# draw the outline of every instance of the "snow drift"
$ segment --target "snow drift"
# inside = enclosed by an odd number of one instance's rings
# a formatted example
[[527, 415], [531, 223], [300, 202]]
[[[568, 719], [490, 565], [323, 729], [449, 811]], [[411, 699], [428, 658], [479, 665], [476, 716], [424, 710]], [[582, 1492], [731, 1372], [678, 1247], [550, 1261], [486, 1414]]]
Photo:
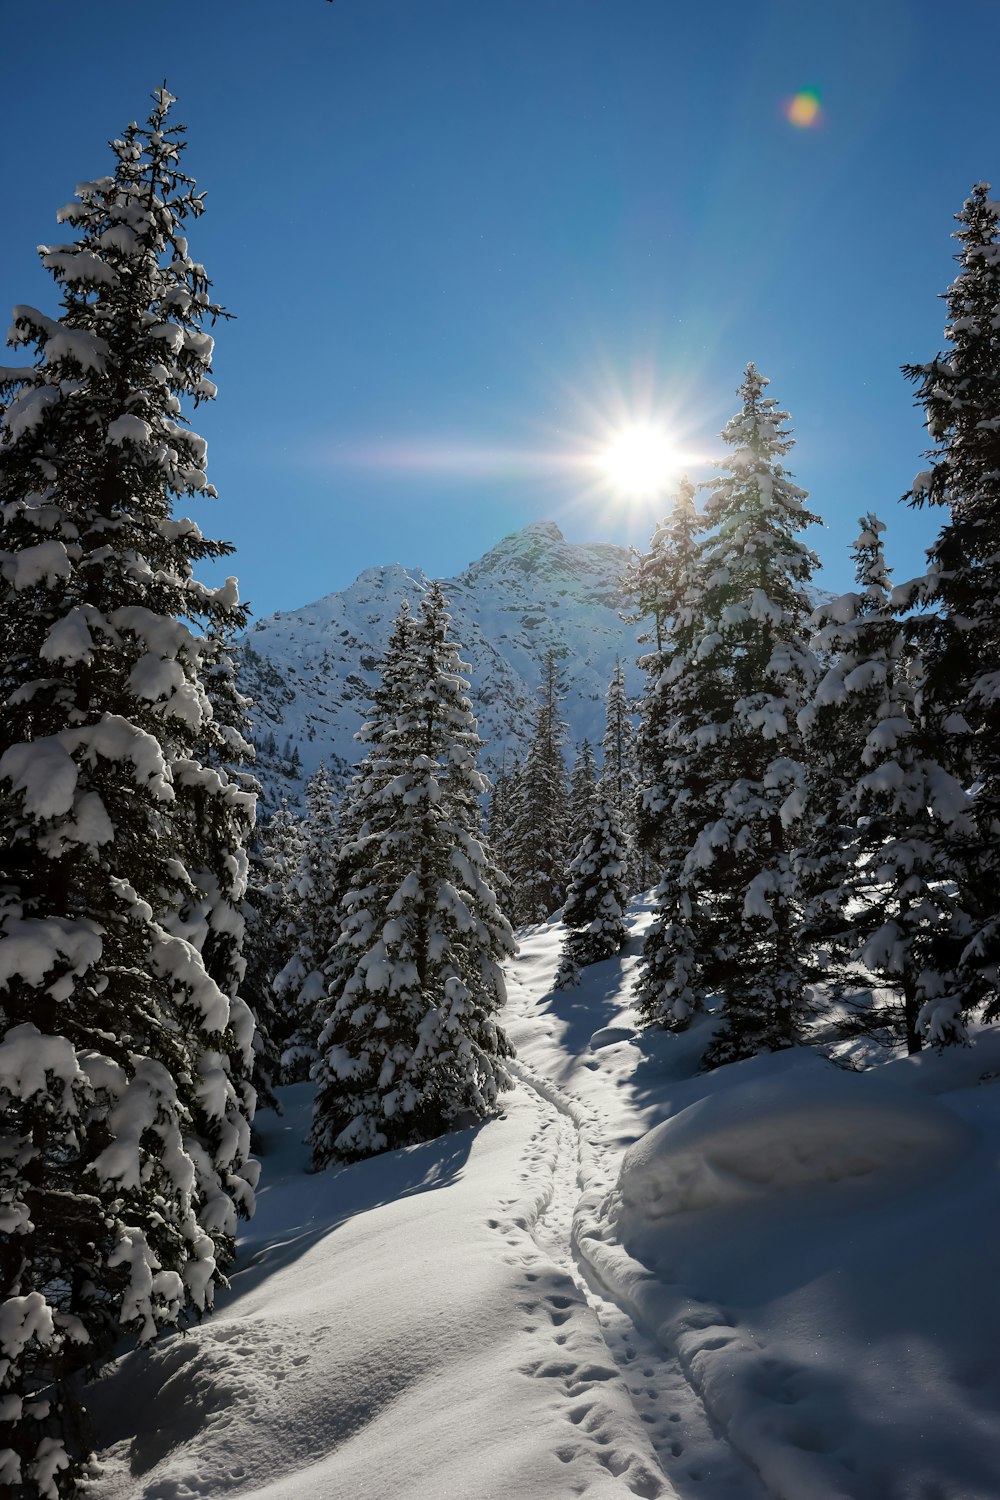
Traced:
[[864, 1180], [881, 1189], [949, 1161], [969, 1146], [969, 1129], [945, 1106], [879, 1073], [860, 1074], [841, 1071], [808, 1054], [795, 1057], [785, 1074], [747, 1082], [694, 1103], [648, 1133], [625, 1153], [619, 1180], [622, 1209], [618, 1225], [627, 1239], [673, 1215], [761, 1199], [819, 1183], [857, 1183]]

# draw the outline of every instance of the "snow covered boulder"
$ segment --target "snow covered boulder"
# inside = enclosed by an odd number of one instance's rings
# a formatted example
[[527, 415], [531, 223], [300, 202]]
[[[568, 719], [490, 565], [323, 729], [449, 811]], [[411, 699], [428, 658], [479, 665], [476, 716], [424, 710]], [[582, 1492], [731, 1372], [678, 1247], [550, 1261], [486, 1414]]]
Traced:
[[970, 1130], [947, 1106], [879, 1072], [858, 1074], [842, 1071], [809, 1054], [789, 1055], [789, 1067], [711, 1093], [651, 1130], [626, 1152], [619, 1175], [620, 1228], [626, 1241], [672, 1216], [767, 1199], [815, 1185], [866, 1181], [882, 1189], [941, 1166], [968, 1149]]

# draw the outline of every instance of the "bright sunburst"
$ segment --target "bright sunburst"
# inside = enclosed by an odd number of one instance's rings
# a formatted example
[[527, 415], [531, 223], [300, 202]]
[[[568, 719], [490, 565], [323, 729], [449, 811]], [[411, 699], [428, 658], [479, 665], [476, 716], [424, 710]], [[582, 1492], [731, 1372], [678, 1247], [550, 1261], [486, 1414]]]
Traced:
[[677, 472], [680, 456], [663, 430], [653, 425], [635, 425], [620, 431], [598, 456], [597, 463], [618, 492], [626, 496], [640, 498], [657, 494], [665, 489]]

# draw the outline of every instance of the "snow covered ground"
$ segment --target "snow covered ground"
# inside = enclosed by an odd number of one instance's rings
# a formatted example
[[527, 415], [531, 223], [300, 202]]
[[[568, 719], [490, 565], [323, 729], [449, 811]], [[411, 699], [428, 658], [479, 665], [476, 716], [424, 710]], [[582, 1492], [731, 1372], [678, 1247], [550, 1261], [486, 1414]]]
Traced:
[[646, 913], [637, 906], [626, 957], [588, 969], [579, 988], [552, 994], [561, 931], [556, 923], [528, 931], [511, 973], [508, 1027], [519, 1052], [519, 1086], [497, 1121], [345, 1169], [307, 1174], [308, 1084], [285, 1090], [285, 1114], [260, 1116], [264, 1172], [257, 1216], [247, 1228], [232, 1289], [202, 1327], [123, 1358], [91, 1393], [102, 1449], [92, 1500], [186, 1500], [198, 1496], [275, 1500], [609, 1500], [630, 1495], [708, 1500], [994, 1500], [1000, 1493], [1000, 1336], [998, 1158], [1000, 1143], [1000, 1038], [990, 1033], [955, 1055], [898, 1060], [864, 1076], [844, 1072], [803, 1051], [756, 1059], [703, 1077], [692, 1072], [705, 1035], [635, 1037], [628, 991]]

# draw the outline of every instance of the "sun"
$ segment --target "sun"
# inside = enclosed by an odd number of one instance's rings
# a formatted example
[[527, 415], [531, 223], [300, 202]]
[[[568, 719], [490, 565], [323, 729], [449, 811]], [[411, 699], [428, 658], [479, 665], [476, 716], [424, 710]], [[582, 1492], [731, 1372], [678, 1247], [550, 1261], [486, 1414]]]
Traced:
[[619, 493], [632, 497], [652, 496], [666, 488], [678, 468], [678, 455], [668, 436], [662, 429], [652, 425], [634, 425], [620, 431], [597, 456], [597, 464]]

